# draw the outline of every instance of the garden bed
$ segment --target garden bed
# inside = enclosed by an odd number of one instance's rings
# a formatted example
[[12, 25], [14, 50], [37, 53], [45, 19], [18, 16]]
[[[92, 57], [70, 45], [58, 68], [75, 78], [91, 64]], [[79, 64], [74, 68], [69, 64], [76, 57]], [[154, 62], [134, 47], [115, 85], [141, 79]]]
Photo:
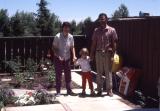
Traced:
[[[55, 104], [59, 104], [59, 101], [55, 99], [55, 97], [56, 98], [54, 94], [50, 94], [47, 92], [51, 90], [54, 91], [55, 89], [55, 82], [55, 77], [50, 75], [56, 74], [53, 72], [48, 71], [46, 72], [35, 72], [29, 77], [24, 75], [28, 73], [26, 72], [14, 74], [8, 74], [2, 73], [4, 74], [0, 74], [0, 96], [0, 108], [4, 107], [2, 106], [8, 107], [12, 107], [27, 106], [42, 105]], [[80, 86], [73, 81], [71, 83], [71, 87], [75, 89], [78, 89], [82, 87]], [[43, 97], [37, 97], [38, 94], [36, 94], [38, 90], [45, 90], [43, 93]], [[65, 89], [65, 78], [63, 74], [62, 77], [62, 89]], [[18, 89], [20, 93], [16, 94], [13, 90], [10, 89]], [[37, 99], [38, 98], [43, 98], [42, 102], [38, 102]], [[49, 100], [49, 98], [54, 98], [54, 99], [53, 101]], [[20, 84], [17, 84], [17, 80], [20, 81]], [[7, 87], [7, 89], [6, 89], [2, 87]], [[23, 75], [22, 77], [18, 75]], [[3, 96], [3, 94], [5, 95], [7, 96]], [[26, 101], [28, 102], [26, 105]], [[50, 80], [54, 80], [54, 81], [52, 81]], [[26, 78], [23, 77], [28, 77]], [[1, 103], [2, 101], [2, 105]]]
[[[14, 88], [23, 89], [27, 89], [34, 90], [40, 87], [44, 89], [50, 89], [55, 90], [55, 79], [56, 81], [55, 75], [55, 71], [54, 66], [51, 61], [52, 60], [47, 59], [43, 60], [41, 60], [39, 64], [36, 64], [34, 60], [32, 58], [28, 58], [26, 62], [26, 64], [24, 67], [21, 63], [20, 57], [17, 57], [16, 59], [8, 61], [4, 61], [5, 66], [6, 64], [6, 70], [7, 68], [9, 73], [0, 74], [0, 85], [2, 84], [6, 84], [10, 87], [14, 89]], [[74, 82], [72, 80], [71, 87], [75, 89], [82, 88]], [[66, 85], [65, 84], [65, 80], [63, 75], [62, 78], [62, 89], [64, 89]]]
[[[31, 78], [26, 80], [23, 84], [19, 85], [16, 83], [16, 79], [14, 75], [4, 75], [3, 73], [3, 76], [0, 76], [0, 85], [4, 84], [9, 86], [9, 87], [14, 89], [15, 88], [22, 89], [26, 89], [33, 90], [40, 86], [44, 88], [44, 89], [51, 90], [55, 90], [55, 82], [49, 82], [48, 79], [48, 75], [35, 74], [35, 76]], [[75, 89], [81, 88], [81, 86], [77, 85], [73, 80], [71, 83], [71, 87]], [[63, 75], [62, 78], [62, 89], [65, 89], [65, 80]]]

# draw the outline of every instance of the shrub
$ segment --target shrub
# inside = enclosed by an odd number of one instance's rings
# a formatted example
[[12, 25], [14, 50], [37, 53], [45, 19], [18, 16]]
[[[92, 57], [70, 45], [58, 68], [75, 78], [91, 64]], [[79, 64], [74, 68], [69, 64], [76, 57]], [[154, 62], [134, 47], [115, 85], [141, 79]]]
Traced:
[[55, 80], [55, 70], [54, 66], [50, 66], [49, 70], [48, 71], [48, 78], [49, 82], [54, 82]]
[[26, 71], [27, 73], [26, 77], [28, 78], [33, 77], [33, 76], [37, 70], [38, 69], [38, 65], [35, 63], [33, 59], [29, 58], [28, 58], [26, 62]]
[[49, 94], [45, 89], [40, 89], [42, 88], [38, 89], [33, 93], [31, 92], [27, 92], [23, 95], [18, 98], [18, 99], [15, 103], [15, 104], [20, 106], [35, 105], [48, 104], [52, 104], [56, 102], [55, 100], [55, 96], [53, 94]]
[[5, 105], [13, 103], [14, 100], [16, 99], [14, 91], [10, 89], [7, 87], [1, 87], [0, 90], [0, 106], [4, 107], [2, 106]]

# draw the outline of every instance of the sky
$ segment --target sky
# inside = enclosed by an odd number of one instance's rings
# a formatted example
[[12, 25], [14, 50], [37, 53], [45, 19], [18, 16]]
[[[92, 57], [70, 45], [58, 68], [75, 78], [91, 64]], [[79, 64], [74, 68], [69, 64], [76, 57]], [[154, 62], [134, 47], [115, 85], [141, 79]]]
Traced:
[[[47, 7], [51, 10], [50, 11], [55, 13], [59, 18], [62, 21], [70, 21], [75, 20], [78, 22], [82, 21], [86, 18], [90, 16], [93, 21], [96, 20], [99, 14], [99, 13], [103, 12], [107, 14], [110, 18], [114, 12], [122, 3], [126, 5], [129, 11], [131, 17], [132, 16], [137, 16], [139, 15], [139, 11], [146, 12], [150, 13], [151, 16], [160, 16], [160, 0], [47, 0], [48, 4], [49, 3]], [[10, 16], [14, 15], [16, 11], [35, 12], [37, 11], [38, 7], [36, 4], [37, 3], [41, 0], [0, 0], [0, 9], [7, 9], [8, 11], [9, 16]]]

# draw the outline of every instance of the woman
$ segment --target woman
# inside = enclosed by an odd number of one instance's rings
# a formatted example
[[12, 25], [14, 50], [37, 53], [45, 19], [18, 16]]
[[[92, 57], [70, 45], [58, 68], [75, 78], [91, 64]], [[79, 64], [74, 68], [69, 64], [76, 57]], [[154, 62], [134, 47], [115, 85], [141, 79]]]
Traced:
[[54, 58], [55, 67], [56, 77], [56, 87], [57, 95], [60, 95], [61, 84], [62, 72], [64, 69], [65, 80], [67, 92], [68, 95], [72, 95], [74, 94], [71, 89], [70, 85], [71, 81], [71, 74], [70, 61], [71, 59], [70, 52], [72, 52], [73, 58], [73, 62], [77, 59], [75, 54], [74, 41], [73, 36], [69, 33], [70, 31], [70, 23], [68, 22], [64, 22], [62, 25], [62, 32], [58, 33], [55, 37], [53, 43]]

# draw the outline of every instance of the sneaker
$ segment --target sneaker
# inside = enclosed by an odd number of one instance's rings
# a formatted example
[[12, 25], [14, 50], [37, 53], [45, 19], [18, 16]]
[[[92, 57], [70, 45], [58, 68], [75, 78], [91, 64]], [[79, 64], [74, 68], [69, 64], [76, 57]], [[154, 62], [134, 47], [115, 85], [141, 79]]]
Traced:
[[56, 93], [55, 96], [58, 97], [62, 94], [59, 93]]
[[98, 91], [97, 96], [102, 96], [102, 91]]
[[81, 95], [84, 96], [86, 95], [86, 92], [84, 91], [82, 91]]
[[113, 93], [112, 92], [108, 92], [107, 95], [111, 97], [113, 97]]
[[95, 96], [95, 92], [93, 91], [91, 91], [90, 96]]
[[67, 91], [67, 95], [76, 96], [76, 95], [73, 91], [69, 91], [68, 93]]

